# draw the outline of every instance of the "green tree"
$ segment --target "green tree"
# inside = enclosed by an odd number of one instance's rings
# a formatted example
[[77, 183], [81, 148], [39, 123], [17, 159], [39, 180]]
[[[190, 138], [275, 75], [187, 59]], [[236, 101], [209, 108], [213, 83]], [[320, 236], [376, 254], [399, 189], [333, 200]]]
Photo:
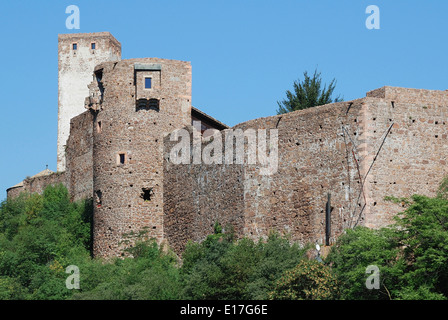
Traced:
[[179, 299], [181, 290], [179, 275], [179, 270], [176, 257], [172, 253], [157, 245], [156, 240], [145, 240], [136, 243], [125, 251], [131, 255], [123, 258], [115, 258], [105, 263], [100, 259], [94, 259], [80, 262], [79, 266], [82, 279], [81, 286], [81, 290], [75, 292], [72, 298], [79, 300], [166, 300]]
[[[399, 199], [392, 197], [387, 197], [390, 201], [407, 205], [405, 211], [395, 216], [396, 223], [386, 228], [376, 230], [360, 227], [350, 230], [340, 237], [325, 261], [331, 265], [340, 282], [342, 299], [360, 299], [445, 300], [448, 296], [448, 201], [440, 195], [434, 198], [419, 195], [415, 195], [408, 199]], [[380, 269], [380, 286], [378, 290], [366, 288], [366, 267], [373, 264]]]
[[0, 206], [0, 279], [2, 279], [0, 286], [0, 298], [23, 299], [67, 299], [74, 293], [65, 287], [65, 267], [82, 257], [90, 258], [89, 248], [90, 242], [90, 226], [91, 212], [85, 202], [71, 202], [66, 188], [61, 185], [47, 187], [42, 195], [22, 193], [18, 198], [5, 200]]
[[327, 300], [336, 299], [338, 296], [338, 283], [330, 268], [322, 263], [312, 260], [303, 259], [294, 269], [285, 271], [282, 277], [277, 281], [273, 291], [269, 293], [269, 298], [273, 300]]
[[[403, 288], [402, 277], [404, 272], [405, 264], [404, 260], [398, 258], [400, 250], [399, 241], [392, 229], [383, 229], [377, 230], [359, 226], [354, 229], [348, 229], [345, 234], [340, 236], [328, 255], [324, 261], [331, 266], [339, 282], [341, 294], [341, 299], [354, 300], [388, 300], [397, 296], [397, 292]], [[366, 285], [366, 281], [370, 274], [365, 272], [370, 265], [377, 266], [380, 272], [380, 285], [379, 289], [368, 289]]]
[[400, 239], [400, 245], [404, 248], [403, 253], [406, 263], [406, 272], [403, 278], [408, 289], [403, 292], [399, 297], [404, 298], [411, 297], [415, 299], [419, 291], [421, 294], [420, 299], [439, 299], [448, 297], [448, 200], [442, 197], [431, 198], [419, 195], [413, 195], [411, 203], [404, 213], [396, 217], [397, 223], [397, 229]]
[[329, 104], [330, 103], [343, 101], [340, 95], [333, 99], [332, 96], [336, 85], [336, 81], [334, 78], [328, 86], [322, 84], [321, 73], [316, 70], [315, 71], [312, 77], [308, 75], [307, 71], [304, 72], [304, 79], [301, 81], [295, 81], [293, 85], [293, 93], [289, 90], [286, 91], [286, 99], [277, 102], [278, 106], [277, 114], [282, 114], [298, 110], [301, 110], [321, 105]]
[[[289, 239], [282, 237], [275, 233], [270, 234], [267, 239], [256, 242], [248, 238], [243, 238], [236, 241], [233, 237], [219, 232], [209, 236], [201, 243], [189, 243], [183, 255], [183, 263], [181, 271], [183, 286], [183, 298], [188, 299], [208, 299], [223, 300], [227, 299], [238, 300], [267, 299], [268, 294], [276, 280], [278, 280], [284, 271], [293, 267], [304, 258], [306, 249], [290, 243]], [[215, 228], [215, 232], [220, 231], [220, 228]]]
[[258, 264], [255, 267], [248, 286], [248, 292], [247, 299], [264, 300], [268, 298], [268, 294], [272, 289], [275, 283], [282, 275], [285, 271], [293, 268], [302, 260], [306, 258], [306, 253], [310, 246], [301, 246], [297, 243], [292, 242], [287, 237], [283, 237], [274, 232], [269, 234], [267, 241], [259, 240], [257, 246], [260, 256]]

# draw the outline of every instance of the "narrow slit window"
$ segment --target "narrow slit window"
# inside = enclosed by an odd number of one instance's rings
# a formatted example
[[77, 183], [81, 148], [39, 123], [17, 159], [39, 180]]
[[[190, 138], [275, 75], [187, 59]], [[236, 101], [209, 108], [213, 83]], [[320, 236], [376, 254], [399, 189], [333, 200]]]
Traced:
[[72, 48], [74, 49], [72, 50], [77, 50], [77, 43], [73, 43]]
[[95, 192], [95, 198], [97, 207], [100, 208], [102, 205], [102, 192], [99, 190]]
[[146, 79], [145, 77], [145, 89], [150, 89], [152, 86], [152, 79], [147, 77]]
[[91, 49], [94, 50], [96, 49], [96, 43], [91, 43]]
[[125, 164], [126, 160], [126, 154], [124, 153], [119, 153], [118, 156], [118, 163], [121, 164]]
[[97, 123], [97, 132], [100, 133], [102, 132], [102, 123], [103, 122], [99, 121]]

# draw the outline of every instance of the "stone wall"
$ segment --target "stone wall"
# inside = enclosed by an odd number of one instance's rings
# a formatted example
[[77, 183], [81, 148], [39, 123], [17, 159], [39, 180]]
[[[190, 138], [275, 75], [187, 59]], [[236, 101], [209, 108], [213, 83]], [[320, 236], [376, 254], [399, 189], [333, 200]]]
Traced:
[[[163, 201], [164, 217], [164, 238], [175, 252], [180, 253], [184, 250], [187, 241], [202, 241], [208, 235], [213, 233], [216, 221], [225, 229], [232, 226], [237, 236], [241, 236], [244, 231], [244, 206], [243, 165], [239, 164], [229, 165], [225, 164], [223, 159], [220, 164], [207, 164], [202, 162], [195, 164], [193, 151], [190, 155], [186, 164], [176, 163], [170, 159], [172, 150], [181, 140], [170, 141], [170, 136], [166, 136], [164, 143], [165, 152], [163, 173], [164, 177], [163, 183], [164, 187]], [[201, 139], [200, 131], [194, 132], [199, 137], [197, 145], [200, 154], [209, 143]], [[194, 128], [190, 126], [183, 129], [188, 132], [190, 144], [193, 150], [193, 136]], [[223, 146], [225, 142], [225, 129], [219, 137]]]
[[[101, 85], [104, 90], [102, 103], [92, 105], [96, 114], [94, 126], [102, 130], [94, 130], [93, 158], [94, 196], [94, 254], [98, 256], [119, 255], [124, 247], [122, 241], [126, 239], [126, 234], [137, 233], [146, 227], [148, 237], [163, 241], [163, 195], [164, 191], [163, 174], [163, 138], [174, 130], [185, 126], [191, 123], [191, 66], [189, 62], [151, 58], [125, 60], [115, 63], [103, 63], [96, 67], [95, 74], [102, 77], [100, 81], [94, 80], [91, 85]], [[143, 87], [143, 78], [139, 75], [151, 76], [152, 71], [157, 72], [158, 80], [152, 88], [147, 89]]]
[[[344, 230], [359, 225], [377, 228], [386, 226], [393, 222], [393, 216], [402, 211], [402, 207], [385, 200], [386, 196], [409, 197], [416, 193], [434, 196], [441, 181], [448, 173], [447, 161], [448, 149], [447, 139], [448, 131], [447, 116], [448, 92], [385, 87], [368, 93], [366, 98], [332, 104], [286, 114], [252, 120], [238, 125], [229, 130], [261, 130], [267, 133], [278, 129], [278, 169], [272, 174], [261, 174], [261, 163], [249, 164], [246, 157], [245, 165], [218, 164], [214, 165], [194, 164], [174, 164], [169, 159], [170, 151], [175, 144], [165, 138], [164, 187], [165, 236], [171, 245], [180, 251], [188, 240], [200, 240], [213, 231], [214, 221], [234, 223], [238, 236], [248, 236], [256, 239], [266, 236], [273, 230], [290, 235], [292, 240], [304, 243], [311, 242], [325, 243], [326, 205], [329, 193], [331, 197], [331, 230], [329, 242], [333, 243]], [[246, 140], [246, 151], [250, 143]]]
[[18, 197], [23, 190], [23, 186], [13, 186], [15, 187], [11, 187], [6, 190], [7, 194], [7, 199], [12, 199]]
[[94, 114], [90, 111], [85, 111], [85, 112], [71, 119], [70, 134], [68, 141], [67, 139], [66, 154], [67, 171], [66, 169], [67, 186], [72, 200], [76, 201], [82, 199], [93, 198], [93, 132]]
[[47, 186], [53, 185], [62, 184], [66, 187], [66, 177], [65, 172], [60, 172], [42, 176], [26, 178], [21, 184], [23, 186], [10, 188], [7, 191], [7, 198], [10, 199], [17, 197], [22, 192], [42, 194]]
[[[375, 99], [365, 98], [369, 105], [365, 115], [365, 123], [369, 134], [368, 139], [369, 153], [365, 160], [365, 171], [371, 167], [365, 183], [365, 192], [369, 205], [366, 209], [366, 227], [380, 227], [391, 223], [394, 215], [404, 209], [400, 206], [384, 200], [385, 196], [409, 197], [415, 194], [421, 194], [429, 196], [435, 196], [440, 183], [444, 177], [448, 175], [447, 161], [448, 157], [448, 92], [385, 87], [384, 94]], [[384, 142], [384, 136], [389, 127], [390, 131]], [[380, 154], [376, 156], [381, 146]]]
[[313, 241], [325, 244], [325, 210], [329, 193], [332, 207], [330, 242], [334, 241], [335, 237], [344, 229], [356, 223], [358, 207], [364, 206], [363, 199], [356, 199], [361, 187], [358, 171], [358, 160], [352, 154], [360, 151], [354, 146], [362, 144], [364, 129], [362, 121], [362, 113], [365, 107], [361, 99], [349, 102], [338, 103], [266, 118], [257, 119], [236, 126], [235, 128], [248, 129], [278, 130], [278, 169], [273, 175], [261, 175], [258, 166], [246, 166], [244, 178], [244, 190], [246, 225], [245, 234], [255, 238], [264, 237], [272, 230], [291, 235], [292, 240], [304, 243]]
[[[248, 160], [249, 140], [245, 138], [245, 147], [244, 164], [237, 164], [235, 158], [232, 164], [226, 164], [225, 159], [221, 160], [222, 164], [208, 165], [203, 163], [194, 165], [192, 158], [189, 164], [176, 164], [168, 158], [175, 143], [165, 138], [164, 189], [165, 235], [170, 245], [180, 252], [188, 240], [199, 241], [212, 232], [214, 223], [218, 221], [224, 226], [228, 223], [232, 224], [238, 237], [248, 236], [257, 240], [268, 235], [272, 230], [291, 235], [292, 240], [305, 242], [312, 241], [325, 242], [325, 208], [329, 192], [333, 206], [332, 217], [332, 239], [349, 225], [355, 223], [354, 214], [349, 214], [356, 210], [356, 196], [360, 190], [357, 166], [348, 150], [353, 147], [352, 141], [358, 144], [363, 131], [362, 124], [357, 123], [363, 109], [362, 99], [349, 103], [340, 103], [277, 116], [253, 120], [219, 132], [223, 140], [221, 154], [226, 155], [225, 137], [230, 132], [254, 130], [257, 134], [258, 144], [262, 137], [258, 130], [267, 133], [265, 140], [269, 146], [270, 130], [278, 130], [278, 168], [270, 174], [261, 173], [262, 163], [258, 161], [252, 165]], [[233, 150], [237, 150], [236, 140], [232, 140]], [[202, 141], [201, 151], [208, 143]], [[347, 134], [354, 135], [344, 139]], [[363, 206], [363, 199], [358, 200]], [[351, 112], [347, 113], [349, 104]]]

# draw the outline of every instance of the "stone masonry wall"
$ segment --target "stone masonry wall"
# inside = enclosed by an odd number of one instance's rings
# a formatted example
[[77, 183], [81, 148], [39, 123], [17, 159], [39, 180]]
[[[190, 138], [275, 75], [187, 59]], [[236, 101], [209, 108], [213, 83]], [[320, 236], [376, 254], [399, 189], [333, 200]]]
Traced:
[[75, 117], [71, 120], [70, 135], [67, 142], [66, 153], [66, 159], [67, 167], [66, 169], [67, 185], [72, 200], [76, 201], [82, 199], [93, 198], [93, 124], [94, 116], [91, 111], [85, 111], [85, 112]]
[[[179, 251], [188, 240], [198, 241], [213, 232], [213, 223], [219, 221], [224, 227], [228, 222], [233, 225], [238, 237], [247, 236], [257, 239], [265, 237], [272, 231], [291, 235], [293, 240], [305, 242], [312, 241], [324, 242], [325, 234], [325, 207], [327, 200], [327, 194], [331, 192], [332, 212], [332, 239], [345, 228], [356, 222], [354, 213], [358, 208], [356, 196], [360, 189], [357, 166], [350, 151], [355, 144], [360, 144], [360, 137], [363, 131], [361, 116], [364, 106], [362, 99], [348, 103], [342, 103], [318, 107], [308, 110], [254, 120], [238, 125], [232, 129], [220, 131], [223, 139], [228, 132], [240, 129], [246, 132], [259, 129], [267, 132], [267, 141], [269, 146], [269, 133], [272, 128], [278, 130], [278, 170], [271, 174], [261, 174], [262, 163], [249, 164], [247, 156], [250, 140], [245, 140], [245, 165], [223, 163], [218, 165], [194, 164], [174, 164], [167, 158], [174, 143], [165, 139], [164, 190], [165, 232], [168, 242]], [[225, 154], [225, 144], [223, 140], [221, 154]], [[236, 140], [233, 140], [233, 150], [237, 149]], [[363, 206], [363, 198], [358, 201]], [[258, 141], [263, 137], [258, 135]]]
[[272, 230], [291, 235], [292, 240], [304, 243], [311, 242], [325, 243], [325, 210], [329, 192], [331, 197], [331, 242], [346, 228], [357, 223], [360, 208], [364, 207], [363, 199], [356, 198], [361, 186], [358, 172], [359, 150], [356, 146], [362, 146], [363, 142], [364, 127], [362, 117], [365, 107], [363, 100], [337, 103], [271, 117], [258, 119], [239, 124], [234, 128], [265, 130], [278, 129], [278, 169], [273, 175], [261, 175], [258, 165], [246, 165], [244, 174], [245, 224], [245, 234], [254, 238], [265, 237]]
[[[404, 209], [400, 206], [384, 200], [385, 196], [404, 197], [410, 197], [414, 194], [420, 194], [434, 197], [443, 178], [448, 175], [448, 142], [448, 92], [386, 87], [380, 90], [382, 94], [376, 95], [377, 99], [365, 98], [369, 105], [366, 110], [365, 119], [368, 135], [369, 155], [365, 159], [364, 167], [366, 171], [371, 167], [365, 183], [365, 194], [369, 205], [366, 209], [366, 226], [377, 228], [391, 223], [393, 216]], [[390, 131], [385, 141], [384, 136], [389, 127]], [[374, 159], [383, 142], [379, 155]], [[366, 95], [371, 96], [372, 92]]]
[[166, 158], [174, 143], [165, 139], [164, 190], [165, 231], [168, 242], [181, 249], [188, 240], [200, 240], [213, 231], [212, 225], [217, 220], [235, 223], [238, 236], [265, 237], [272, 230], [291, 235], [292, 241], [325, 243], [325, 210], [328, 192], [331, 196], [331, 243], [347, 228], [362, 225], [375, 228], [384, 227], [393, 222], [392, 217], [403, 210], [401, 206], [385, 200], [386, 196], [409, 197], [415, 194], [434, 196], [441, 181], [448, 173], [448, 140], [448, 92], [385, 87], [367, 93], [367, 97], [351, 101], [332, 104], [276, 116], [252, 120], [238, 125], [229, 130], [278, 130], [278, 170], [272, 175], [260, 175], [261, 164], [239, 166], [235, 165], [173, 164]]
[[20, 193], [24, 192], [29, 193], [35, 193], [42, 194], [47, 186], [61, 184], [67, 186], [66, 182], [66, 178], [65, 171], [61, 173], [54, 173], [49, 175], [36, 177], [32, 178], [27, 178], [22, 182], [23, 186], [19, 187], [11, 188], [7, 190], [7, 198], [10, 199], [17, 197]]
[[[202, 241], [208, 235], [213, 233], [215, 223], [218, 222], [225, 229], [231, 225], [238, 236], [242, 235], [244, 231], [244, 222], [243, 165], [236, 164], [232, 165], [221, 164], [207, 164], [203, 162], [195, 164], [193, 158], [193, 152], [191, 152], [188, 163], [184, 164], [175, 164], [170, 157], [171, 152], [178, 141], [171, 141], [168, 135], [164, 141], [165, 150], [164, 167], [164, 192], [163, 196], [164, 214], [164, 236], [170, 247], [178, 253], [183, 251], [188, 241]], [[200, 154], [209, 143], [203, 140], [197, 144]], [[184, 129], [189, 132], [189, 141], [193, 143], [193, 134], [194, 128], [190, 126]], [[225, 129], [220, 136], [223, 139], [221, 143], [224, 147]], [[198, 130], [197, 135], [201, 136]]]
[[18, 197], [23, 190], [23, 186], [16, 186], [7, 189], [7, 199], [12, 199]]
[[[93, 166], [94, 186], [94, 255], [99, 256], [116, 256], [121, 254], [123, 248], [131, 244], [122, 243], [130, 232], [136, 233], [146, 229], [148, 237], [157, 239], [159, 243], [163, 241], [163, 194], [164, 190], [163, 177], [163, 138], [174, 130], [188, 125], [191, 121], [191, 65], [187, 62], [152, 58], [125, 60], [115, 63], [103, 63], [95, 69], [96, 75], [103, 74], [100, 83], [104, 89], [102, 102], [98, 105], [92, 105], [96, 114], [94, 126]], [[144, 88], [140, 78], [140, 73], [146, 74], [151, 69], [158, 70], [158, 84], [148, 89]], [[93, 85], [98, 82], [95, 78]]]
[[66, 178], [65, 173], [53, 173], [53, 174], [45, 176], [33, 178], [34, 179], [25, 179], [24, 182], [24, 189], [31, 193], [37, 193], [42, 194], [46, 187], [50, 185], [53, 185], [62, 184], [66, 186]]

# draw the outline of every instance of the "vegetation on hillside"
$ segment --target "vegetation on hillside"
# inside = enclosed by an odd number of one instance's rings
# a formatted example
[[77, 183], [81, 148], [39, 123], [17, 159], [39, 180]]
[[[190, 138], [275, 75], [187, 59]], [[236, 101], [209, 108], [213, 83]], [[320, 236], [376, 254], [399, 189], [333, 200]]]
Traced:
[[[448, 202], [445, 183], [435, 199], [417, 195], [408, 200], [408, 206], [392, 226], [378, 230], [357, 227], [341, 236], [323, 262], [307, 258], [308, 247], [302, 247], [285, 237], [272, 233], [267, 239], [255, 241], [248, 238], [236, 239], [230, 227], [225, 230], [217, 222], [213, 233], [200, 243], [189, 243], [180, 259], [167, 248], [161, 248], [152, 240], [139, 239], [133, 247], [128, 249], [124, 258], [117, 258], [107, 261], [91, 258], [91, 204], [87, 201], [72, 203], [64, 186], [48, 187], [43, 194], [22, 195], [16, 199], [4, 201], [0, 207], [0, 299], [59, 299], [112, 299], [116, 300], [133, 299], [161, 300], [176, 299], [231, 299], [235, 300], [270, 299], [446, 299], [448, 294]], [[379, 289], [367, 289], [366, 284], [368, 265], [378, 266], [379, 272]], [[79, 267], [80, 289], [67, 289], [66, 282], [70, 275], [66, 270], [73, 265]]]

